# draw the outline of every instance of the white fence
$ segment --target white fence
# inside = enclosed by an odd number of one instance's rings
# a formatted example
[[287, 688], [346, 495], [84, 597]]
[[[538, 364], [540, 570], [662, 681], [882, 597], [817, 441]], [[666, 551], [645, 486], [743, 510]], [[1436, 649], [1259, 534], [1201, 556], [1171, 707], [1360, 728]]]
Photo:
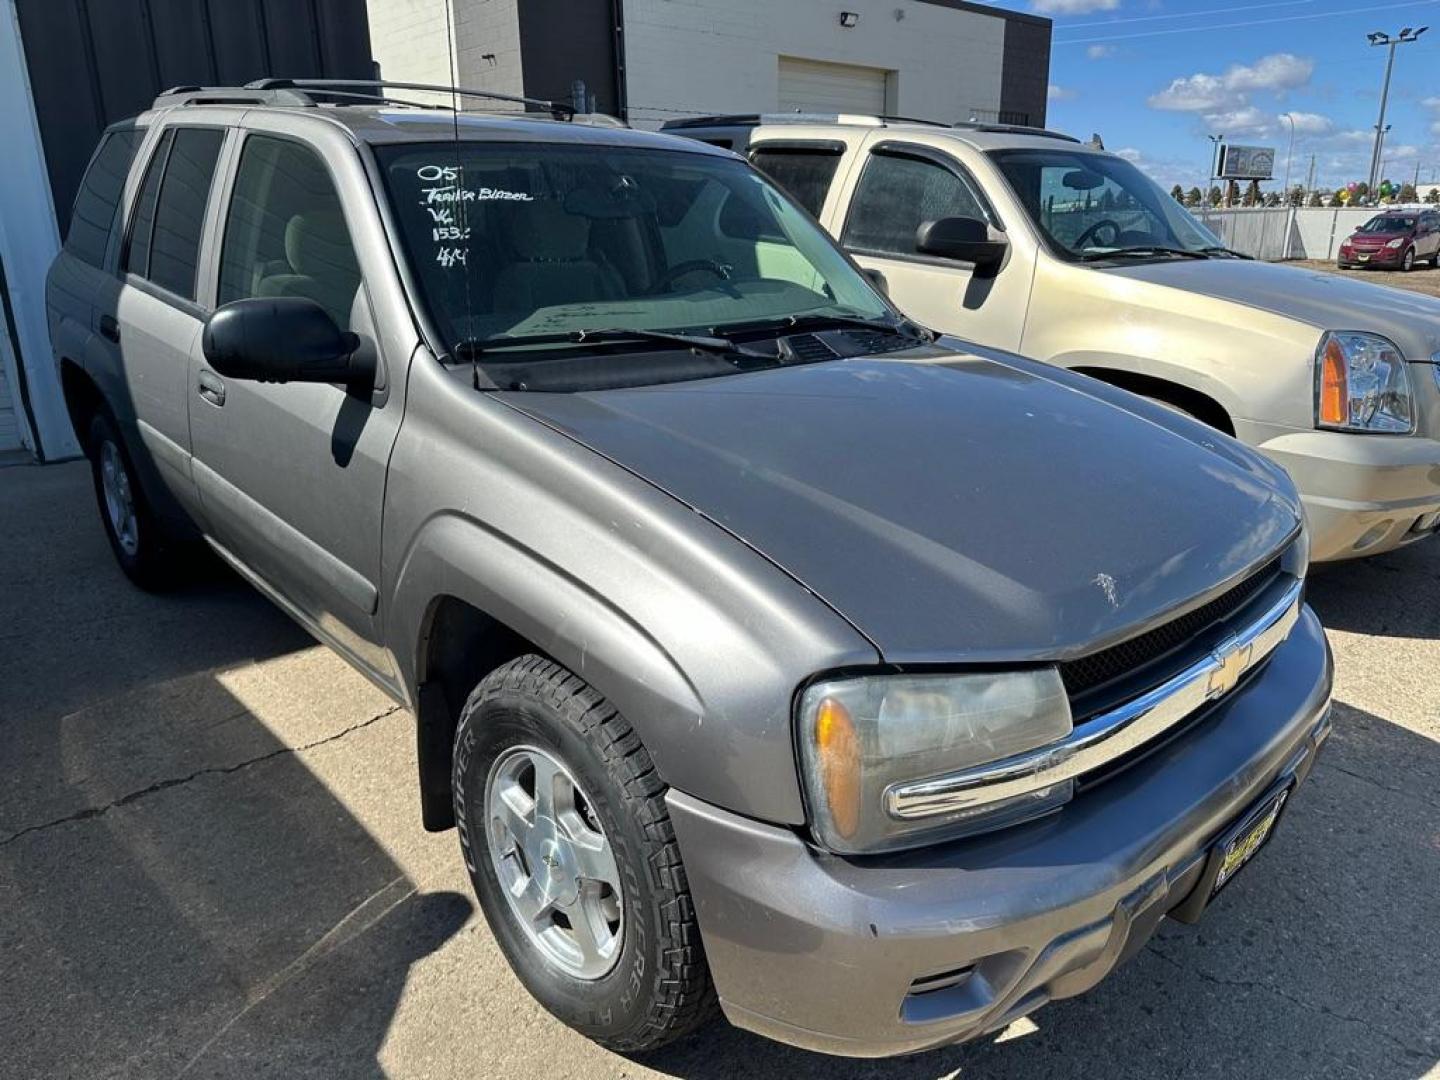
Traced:
[[1379, 212], [1379, 208], [1243, 208], [1194, 210], [1190, 211], [1217, 234], [1227, 246], [1248, 255], [1270, 261], [1289, 259], [1334, 260], [1337, 255], [1340, 242], [1363, 223]]

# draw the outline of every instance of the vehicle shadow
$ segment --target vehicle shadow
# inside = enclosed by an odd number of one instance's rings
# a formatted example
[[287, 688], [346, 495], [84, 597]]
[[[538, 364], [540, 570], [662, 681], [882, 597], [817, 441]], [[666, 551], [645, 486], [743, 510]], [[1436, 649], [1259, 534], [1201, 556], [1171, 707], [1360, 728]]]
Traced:
[[1312, 566], [1307, 586], [1307, 598], [1326, 628], [1376, 636], [1440, 640], [1440, 603], [1422, 601], [1422, 597], [1440, 597], [1440, 540], [1433, 539], [1373, 558]]
[[110, 561], [82, 464], [5, 470], [0, 487], [0, 749], [6, 783], [0, 786], [0, 1031], [4, 1075], [17, 1077], [300, 1076], [383, 1077], [378, 1057], [413, 964], [454, 936], [472, 913], [471, 900], [453, 891], [423, 894], [320, 773], [366, 757], [346, 741], [381, 738], [394, 709], [358, 679], [353, 692], [274, 673], [274, 667], [332, 660], [251, 589], [221, 569], [170, 596], [150, 597], [130, 587]]
[[998, 1038], [885, 1062], [837, 1059], [788, 1048], [720, 1024], [640, 1062], [652, 1069], [688, 1080], [770, 1077], [860, 1080], [965, 1076], [1149, 1079], [1159, 1076], [1319, 1077], [1363, 1075], [1388, 1080], [1419, 1080], [1440, 1061], [1440, 937], [1434, 888], [1440, 877], [1440, 744], [1360, 710], [1337, 704], [1335, 733], [1268, 850], [1231, 885], [1196, 927], [1165, 923], [1147, 948], [1088, 995], [1052, 1003]]

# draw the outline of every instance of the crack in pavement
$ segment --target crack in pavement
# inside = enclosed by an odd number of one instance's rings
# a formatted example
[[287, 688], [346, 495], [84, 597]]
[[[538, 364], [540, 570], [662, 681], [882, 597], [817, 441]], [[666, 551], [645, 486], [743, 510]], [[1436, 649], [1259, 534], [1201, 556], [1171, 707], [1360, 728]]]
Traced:
[[1409, 1057], [1423, 1060], [1435, 1058], [1437, 1051], [1431, 1048], [1415, 1048], [1367, 1019], [1338, 1012], [1323, 1004], [1313, 1002], [1289, 993], [1274, 985], [1252, 980], [1228, 979], [1209, 973], [1198, 967], [1185, 965], [1158, 949], [1153, 940], [1145, 945], [1144, 950], [1180, 971], [1193, 975], [1205, 982], [1230, 989], [1267, 992], [1306, 1011], [1345, 1023], [1361, 1026], [1382, 1037]]
[[284, 755], [301, 753], [337, 741], [366, 728], [402, 710], [403, 706], [397, 704], [373, 716], [325, 737], [296, 747], [281, 747], [267, 753], [227, 766], [210, 766], [199, 769], [183, 777], [165, 779], [119, 797], [101, 806], [89, 807], [47, 822], [24, 827], [0, 840], [0, 849], [28, 835], [61, 826], [97, 818], [114, 809], [129, 805], [156, 793], [187, 784], [203, 776], [232, 774]]
[[1321, 758], [1316, 761], [1316, 767], [1332, 770], [1378, 788], [1389, 793], [1410, 799], [1429, 809], [1435, 809], [1440, 803], [1433, 803], [1421, 794], [1392, 786], [1365, 774], [1352, 770], [1328, 760]]

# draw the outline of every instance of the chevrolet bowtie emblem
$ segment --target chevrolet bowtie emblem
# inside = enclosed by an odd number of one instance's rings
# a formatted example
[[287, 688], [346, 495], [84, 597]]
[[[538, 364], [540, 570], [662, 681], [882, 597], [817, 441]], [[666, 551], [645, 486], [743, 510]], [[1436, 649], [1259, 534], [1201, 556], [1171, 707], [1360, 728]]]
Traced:
[[1250, 665], [1253, 648], [1251, 644], [1243, 644], [1232, 638], [1214, 651], [1213, 656], [1218, 665], [1210, 674], [1206, 690], [1206, 700], [1221, 697], [1234, 688]]

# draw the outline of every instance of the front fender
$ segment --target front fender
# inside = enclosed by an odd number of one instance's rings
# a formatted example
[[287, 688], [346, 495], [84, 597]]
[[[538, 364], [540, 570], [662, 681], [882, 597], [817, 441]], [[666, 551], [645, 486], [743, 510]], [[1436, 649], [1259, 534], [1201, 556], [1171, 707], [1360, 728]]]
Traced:
[[795, 687], [820, 670], [878, 662], [873, 646], [829, 607], [756, 551], [649, 483], [563, 435], [422, 362], [413, 367], [407, 418], [392, 458], [386, 512], [385, 633], [413, 702], [425, 677], [418, 653], [435, 603], [446, 596], [462, 600], [584, 679], [620, 710], [641, 737], [666, 784], [749, 816], [796, 825], [804, 820], [790, 727]]

